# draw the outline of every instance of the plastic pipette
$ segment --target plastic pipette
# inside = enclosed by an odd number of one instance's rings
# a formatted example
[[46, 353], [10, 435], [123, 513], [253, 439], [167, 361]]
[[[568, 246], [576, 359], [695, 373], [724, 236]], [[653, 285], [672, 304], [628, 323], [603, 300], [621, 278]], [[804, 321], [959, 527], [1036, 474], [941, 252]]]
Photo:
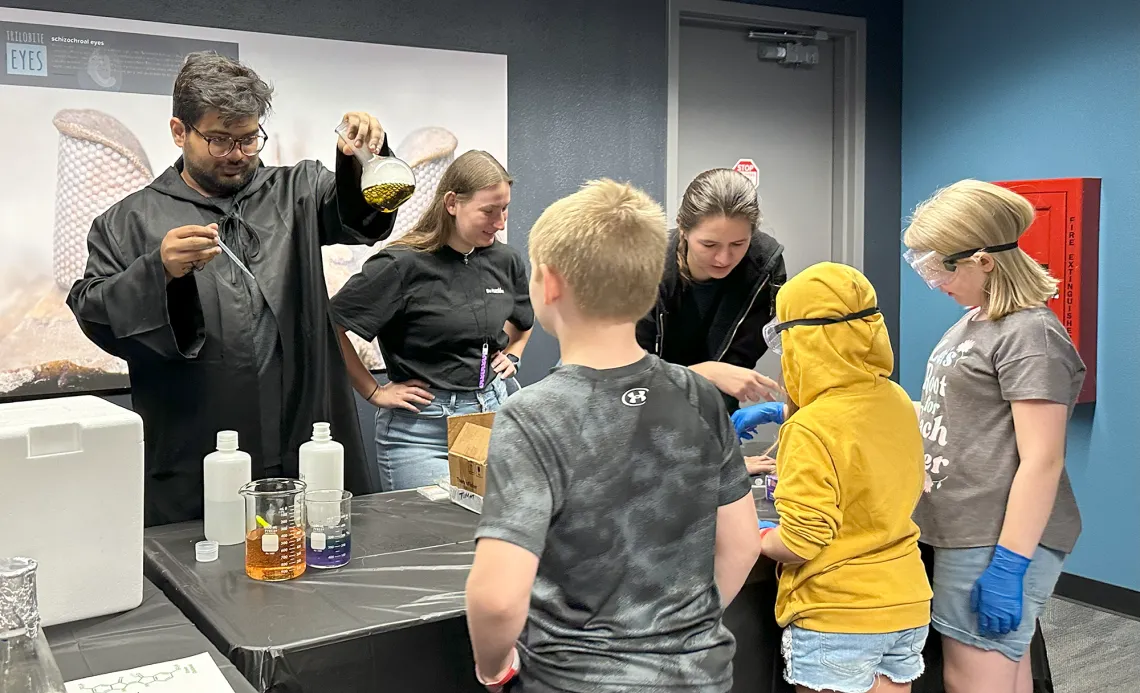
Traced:
[[246, 274], [252, 279], [256, 280], [252, 273], [244, 264], [228, 247], [219, 237], [217, 240], [218, 245], [225, 254]]

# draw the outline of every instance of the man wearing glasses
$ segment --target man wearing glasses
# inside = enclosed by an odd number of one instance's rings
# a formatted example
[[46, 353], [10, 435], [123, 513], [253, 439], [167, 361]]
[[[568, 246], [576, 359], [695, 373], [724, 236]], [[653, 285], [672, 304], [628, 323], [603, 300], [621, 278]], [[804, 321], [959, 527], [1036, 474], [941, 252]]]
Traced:
[[[330, 421], [334, 437], [345, 445], [345, 487], [360, 494], [379, 488], [365, 462], [355, 404], [328, 309], [321, 245], [378, 242], [391, 232], [395, 215], [381, 213], [366, 205], [360, 189], [360, 166], [345, 143], [339, 140], [334, 174], [314, 160], [288, 167], [265, 167], [258, 156], [268, 139], [260, 123], [270, 110], [272, 90], [255, 72], [237, 61], [211, 52], [189, 54], [174, 83], [171, 134], [183, 156], [148, 186], [111, 207], [93, 222], [88, 241], [89, 257], [84, 277], [73, 285], [67, 302], [87, 336], [103, 349], [128, 361], [134, 409], [144, 421], [146, 472], [146, 525], [153, 526], [202, 517], [202, 457], [213, 450], [218, 430], [237, 430], [241, 448], [252, 454], [254, 478], [298, 475], [297, 452], [316, 421]], [[344, 115], [354, 145], [387, 154], [384, 132], [375, 118], [361, 111]]]

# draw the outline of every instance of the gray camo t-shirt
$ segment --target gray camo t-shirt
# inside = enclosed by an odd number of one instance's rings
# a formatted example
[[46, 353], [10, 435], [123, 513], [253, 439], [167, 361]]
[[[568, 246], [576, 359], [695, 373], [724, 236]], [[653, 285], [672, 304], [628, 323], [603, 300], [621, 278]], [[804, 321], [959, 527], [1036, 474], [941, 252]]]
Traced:
[[721, 621], [722, 607], [713, 576], [717, 509], [750, 493], [750, 480], [722, 398], [714, 386], [689, 370], [648, 356], [633, 365], [607, 370], [562, 365], [543, 380], [518, 392], [498, 411], [492, 432], [483, 514], [475, 536], [508, 541], [540, 557], [527, 624], [518, 642], [523, 660], [520, 691], [624, 691], [717, 692], [730, 690], [735, 640]]
[[[947, 331], [933, 351], [926, 368], [920, 417], [927, 473], [926, 490], [914, 515], [924, 543], [941, 548], [964, 548], [996, 545], [1003, 525], [1009, 493], [1019, 462], [1011, 405], [1012, 401], [1045, 400], [1067, 405], [1071, 412], [1084, 380], [1085, 367], [1060, 321], [1048, 308], [1024, 309], [997, 321], [973, 320], [971, 312]], [[1081, 530], [1081, 520], [1067, 473], [1062, 471], [1058, 494], [1040, 544], [1063, 553], [1071, 552]]]

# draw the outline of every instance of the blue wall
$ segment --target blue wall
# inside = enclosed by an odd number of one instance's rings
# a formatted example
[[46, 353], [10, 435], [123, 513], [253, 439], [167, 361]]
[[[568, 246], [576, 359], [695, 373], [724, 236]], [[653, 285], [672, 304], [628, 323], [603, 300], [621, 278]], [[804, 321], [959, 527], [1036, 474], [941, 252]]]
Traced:
[[[1140, 552], [1135, 549], [1140, 523], [1140, 458], [1131, 434], [1140, 422], [1140, 400], [1135, 396], [1140, 379], [1140, 312], [1135, 305], [1140, 292], [1140, 50], [1140, 1], [1102, 0], [1092, 4], [1075, 0], [961, 0], [939, 3], [909, 0], [904, 3], [902, 200], [904, 217], [936, 188], [967, 176], [987, 180], [1075, 177], [1102, 177], [1097, 404], [1078, 408], [1069, 430], [1068, 465], [1084, 520], [1084, 533], [1065, 571], [1132, 589], [1140, 589]], [[944, 330], [961, 312], [951, 300], [927, 289], [905, 265], [901, 283], [901, 382], [915, 398], [919, 395], [925, 359]]]

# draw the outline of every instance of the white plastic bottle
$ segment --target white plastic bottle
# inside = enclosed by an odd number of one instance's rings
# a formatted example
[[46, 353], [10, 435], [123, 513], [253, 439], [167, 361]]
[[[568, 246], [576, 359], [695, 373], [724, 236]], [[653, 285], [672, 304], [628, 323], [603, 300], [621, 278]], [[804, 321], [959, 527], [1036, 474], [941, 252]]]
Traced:
[[330, 424], [325, 422], [313, 423], [313, 434], [311, 440], [301, 445], [299, 452], [299, 475], [301, 480], [305, 482], [307, 491], [326, 490], [344, 490], [344, 446], [331, 438]]
[[251, 458], [249, 454], [238, 449], [238, 433], [234, 431], [219, 431], [217, 435], [217, 451], [204, 457], [204, 520], [205, 538], [221, 545], [234, 545], [243, 543], [246, 537], [245, 516], [245, 502], [238, 492], [240, 488], [251, 481]]

